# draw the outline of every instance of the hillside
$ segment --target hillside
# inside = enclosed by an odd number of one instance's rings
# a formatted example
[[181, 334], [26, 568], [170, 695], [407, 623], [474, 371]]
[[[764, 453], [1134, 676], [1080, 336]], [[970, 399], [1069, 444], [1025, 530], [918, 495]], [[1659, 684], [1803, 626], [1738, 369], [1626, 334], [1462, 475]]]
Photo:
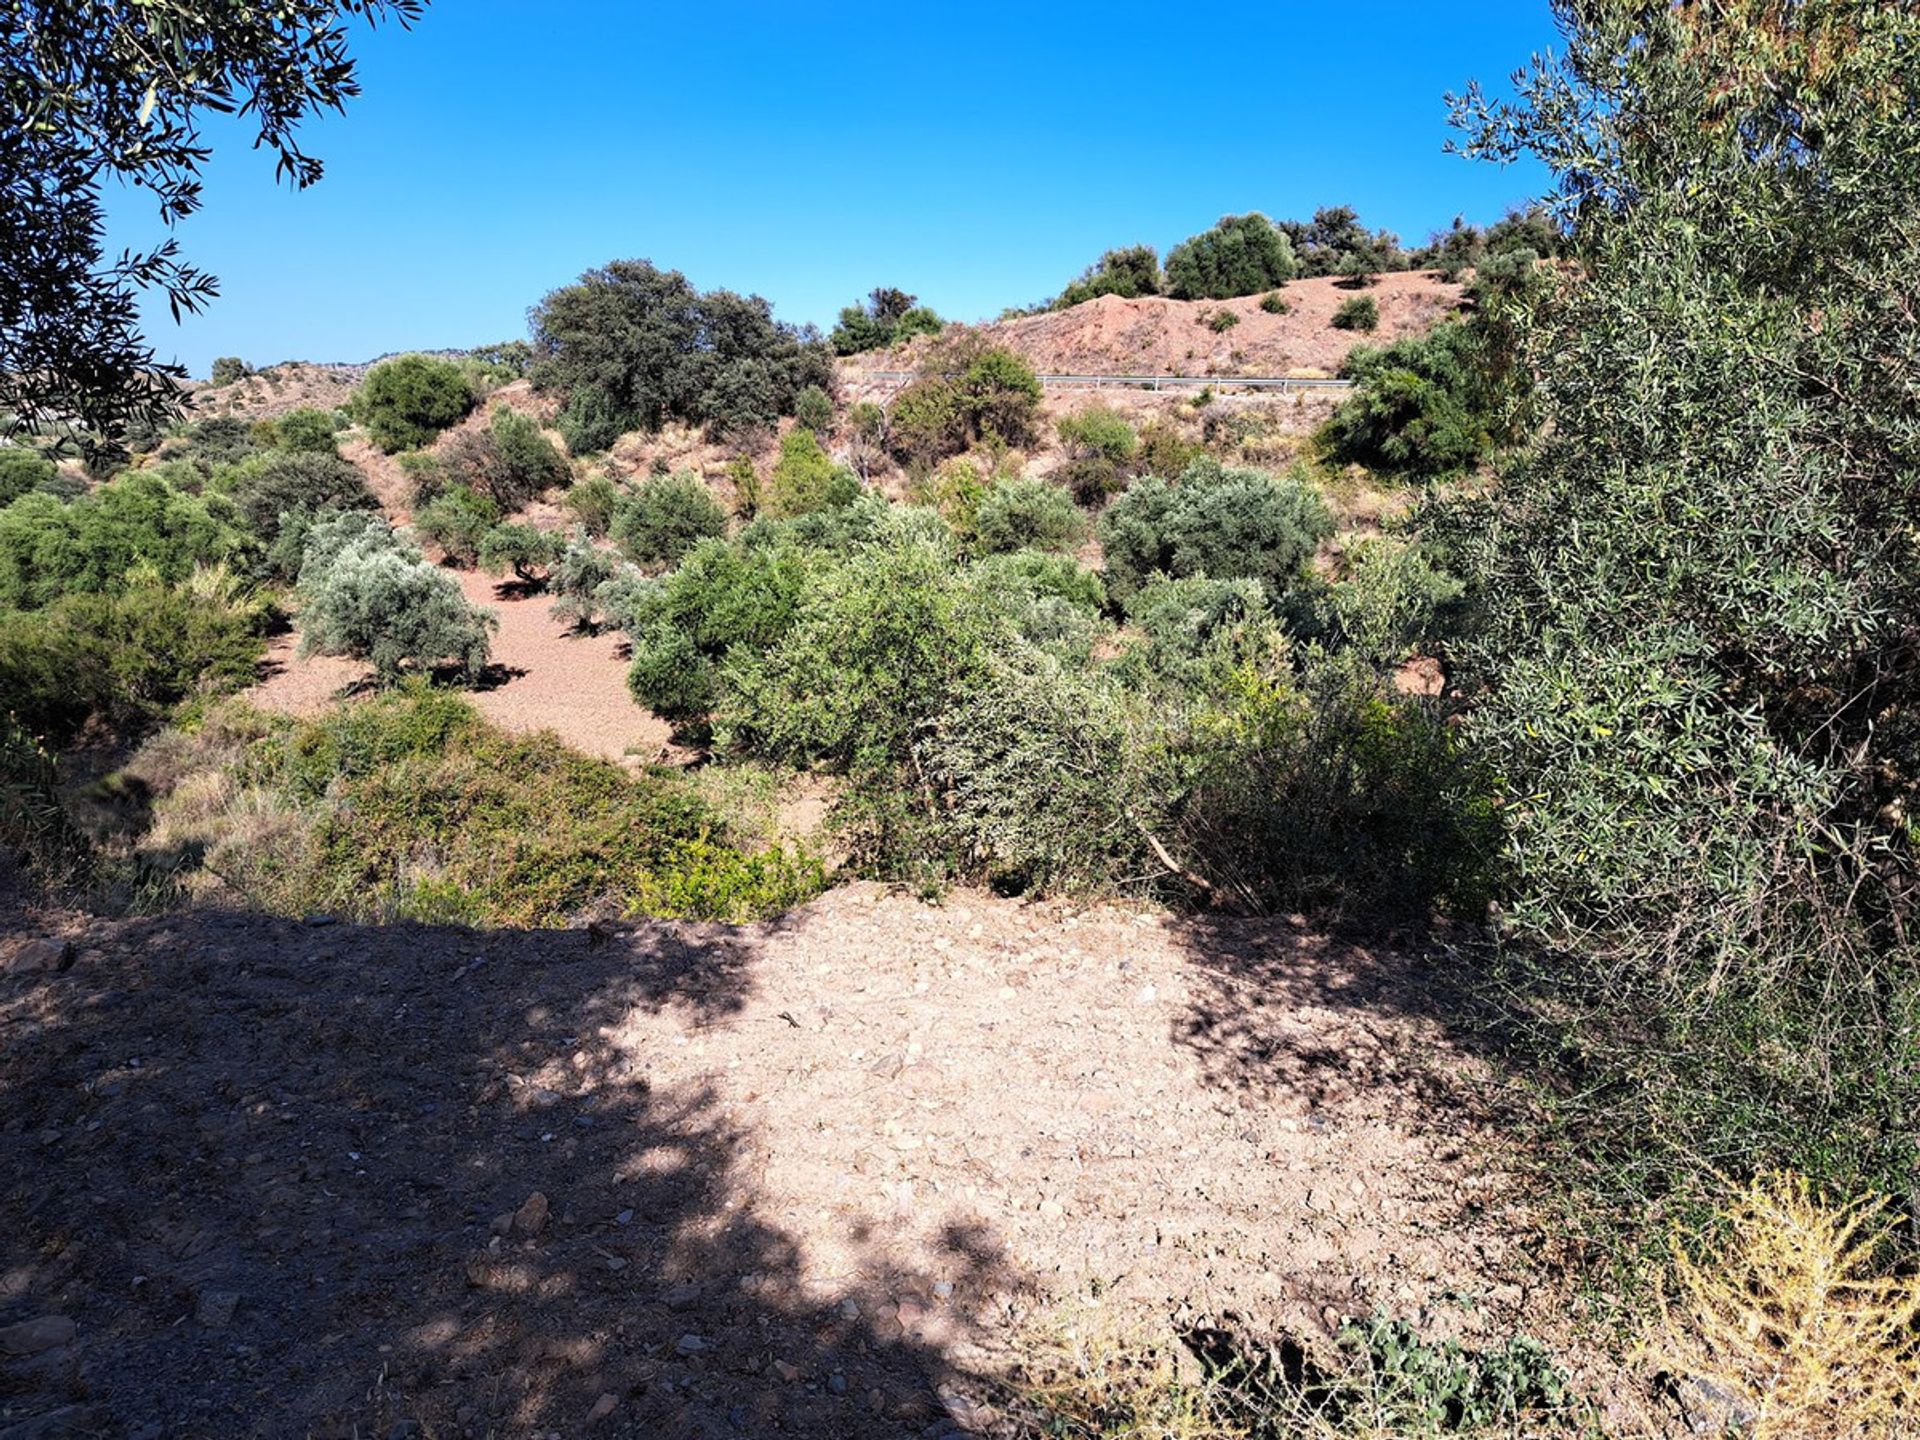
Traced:
[[[1281, 292], [1292, 310], [1280, 316], [1263, 311], [1259, 295], [1224, 301], [1184, 301], [1158, 297], [1128, 300], [1106, 295], [1071, 308], [985, 324], [982, 333], [1019, 353], [1040, 372], [1050, 374], [1332, 375], [1355, 344], [1385, 342], [1425, 331], [1461, 301], [1463, 287], [1438, 280], [1428, 271], [1383, 274], [1375, 286], [1356, 292], [1329, 278], [1295, 281]], [[1380, 310], [1380, 326], [1373, 334], [1336, 329], [1330, 324], [1337, 309], [1357, 294], [1372, 295]], [[854, 358], [857, 369], [908, 368], [928, 343], [920, 340], [890, 351]], [[1208, 323], [1221, 311], [1233, 313], [1238, 322], [1220, 332]]]

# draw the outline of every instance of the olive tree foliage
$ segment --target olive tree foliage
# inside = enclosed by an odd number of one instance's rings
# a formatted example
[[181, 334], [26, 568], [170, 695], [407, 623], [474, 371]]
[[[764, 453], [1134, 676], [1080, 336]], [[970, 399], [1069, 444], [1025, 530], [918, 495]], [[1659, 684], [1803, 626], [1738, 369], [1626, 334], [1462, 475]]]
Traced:
[[1510, 104], [1471, 91], [1455, 102], [1469, 151], [1501, 160], [1531, 153], [1552, 169], [1580, 262], [1522, 336], [1536, 375], [1540, 438], [1483, 498], [1442, 511], [1439, 527], [1472, 572], [1474, 629], [1457, 659], [1474, 697], [1469, 729], [1502, 780], [1514, 926], [1583, 957], [1573, 969], [1668, 999], [1685, 1031], [1671, 1051], [1707, 1068], [1767, 1132], [1744, 1151], [1912, 1184], [1916, 993], [1911, 815], [1920, 768], [1914, 636], [1920, 635], [1920, 436], [1911, 405], [1920, 374], [1920, 16], [1907, 7], [1812, 0], [1650, 6], [1566, 1], [1556, 6], [1567, 49], [1522, 73]]
[[372, 662], [380, 684], [392, 684], [408, 673], [450, 663], [468, 680], [477, 677], [490, 659], [490, 632], [498, 627], [495, 615], [469, 605], [453, 577], [429, 564], [415, 547], [396, 534], [380, 516], [361, 512], [340, 512], [320, 520], [309, 530], [298, 585], [301, 654], [343, 655]]
[[359, 92], [344, 21], [393, 19], [405, 26], [423, 12], [425, 0], [292, 0], [267, 7], [184, 0], [138, 5], [91, 5], [62, 0], [11, 0], [0, 13], [0, 279], [0, 414], [9, 433], [51, 424], [68, 426], [90, 443], [116, 449], [129, 428], [159, 429], [179, 411], [181, 368], [160, 362], [139, 328], [138, 297], [150, 289], [165, 295], [175, 316], [198, 310], [217, 293], [216, 279], [182, 260], [175, 239], [110, 258], [104, 251], [103, 187], [115, 181], [150, 192], [169, 227], [201, 207], [200, 169], [211, 152], [199, 128], [204, 114], [236, 115], [277, 158], [277, 173], [302, 189], [321, 178], [322, 163], [299, 148], [297, 129], [311, 114], [340, 108]]
[[1299, 270], [1290, 239], [1264, 215], [1250, 214], [1223, 217], [1213, 228], [1180, 243], [1166, 256], [1166, 293], [1178, 299], [1223, 299], [1262, 293], [1295, 277]]
[[529, 373], [536, 388], [564, 396], [560, 427], [573, 454], [603, 449], [628, 430], [656, 431], [670, 419], [705, 426], [721, 433], [768, 425], [793, 411], [800, 393], [811, 384], [830, 394], [834, 387], [832, 354], [813, 330], [776, 322], [766, 300], [722, 290], [698, 292], [679, 271], [662, 271], [646, 260], [621, 260], [584, 274], [578, 282], [549, 293], [531, 313], [534, 359]]

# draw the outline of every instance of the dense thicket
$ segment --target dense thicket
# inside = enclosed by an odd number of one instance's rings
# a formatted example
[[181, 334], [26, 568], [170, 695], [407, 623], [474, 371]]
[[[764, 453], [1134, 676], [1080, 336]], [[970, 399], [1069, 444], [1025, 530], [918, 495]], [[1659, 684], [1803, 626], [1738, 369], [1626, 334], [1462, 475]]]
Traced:
[[1920, 1003], [1909, 814], [1920, 772], [1913, 637], [1920, 632], [1920, 495], [1911, 401], [1920, 373], [1920, 18], [1907, 8], [1814, 0], [1791, 6], [1562, 7], [1567, 53], [1524, 74], [1514, 105], [1464, 102], [1474, 146], [1501, 159], [1530, 151], [1559, 176], [1561, 211], [1577, 220], [1577, 261], [1525, 335], [1541, 432], [1488, 495], [1445, 516], [1448, 541], [1472, 567], [1474, 630], [1458, 657], [1474, 695], [1469, 733], [1501, 779], [1514, 928], [1573, 957], [1560, 974], [1591, 989], [1595, 1015], [1634, 1013], [1640, 1043], [1613, 1054], [1614, 1101], [1645, 1120], [1643, 1163], [1788, 1161], [1830, 1178], [1912, 1192]]
[[574, 454], [604, 449], [627, 430], [656, 430], [668, 420], [681, 420], [723, 433], [768, 425], [793, 411], [799, 393], [809, 385], [833, 389], [832, 353], [813, 331], [775, 322], [766, 300], [722, 290], [700, 293], [681, 275], [640, 260], [613, 262], [546, 296], [531, 314], [535, 358], [530, 373], [536, 387], [564, 397], [560, 428]]

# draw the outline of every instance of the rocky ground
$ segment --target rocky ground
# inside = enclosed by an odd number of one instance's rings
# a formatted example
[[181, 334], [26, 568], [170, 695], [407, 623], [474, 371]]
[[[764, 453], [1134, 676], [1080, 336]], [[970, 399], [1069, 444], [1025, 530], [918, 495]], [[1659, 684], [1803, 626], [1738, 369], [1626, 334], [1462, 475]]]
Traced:
[[1514, 1227], [1476, 1097], [1481, 1066], [1448, 1030], [1446, 994], [1420, 960], [1342, 946], [1283, 922], [1207, 922], [1115, 907], [1078, 911], [961, 893], [938, 906], [863, 884], [836, 891], [778, 922], [746, 927], [657, 923], [575, 932], [491, 933], [407, 925], [379, 929], [211, 912], [111, 921], [11, 907], [0, 916], [0, 1437], [875, 1436], [996, 1432], [1018, 1348], [1064, 1304], [1089, 1303], [1164, 1332], [1174, 1310], [1306, 1333], [1375, 1309], [1496, 1334], [1542, 1308], [1515, 1286]]

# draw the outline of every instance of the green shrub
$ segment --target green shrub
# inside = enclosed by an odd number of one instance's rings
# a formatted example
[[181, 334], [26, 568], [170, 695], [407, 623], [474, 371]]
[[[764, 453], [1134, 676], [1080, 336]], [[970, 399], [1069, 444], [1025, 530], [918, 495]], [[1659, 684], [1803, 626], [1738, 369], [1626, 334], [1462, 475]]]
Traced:
[[1424, 336], [1404, 338], [1385, 348], [1356, 347], [1341, 369], [1356, 387], [1321, 430], [1317, 439], [1327, 455], [1341, 462], [1361, 465], [1384, 474], [1422, 480], [1444, 479], [1472, 468], [1491, 448], [1497, 398], [1489, 384], [1490, 376], [1468, 326], [1446, 321]]
[[0, 508], [31, 491], [43, 489], [54, 481], [58, 470], [56, 464], [35, 451], [16, 445], [2, 445], [0, 449]]
[[213, 416], [190, 425], [182, 432], [178, 446], [168, 446], [169, 453], [193, 461], [205, 474], [220, 466], [240, 462], [261, 448], [253, 425], [239, 417]]
[[514, 513], [550, 488], [568, 485], [572, 474], [566, 459], [549, 443], [534, 420], [503, 405], [493, 407], [487, 428], [464, 430], [445, 446], [441, 460], [450, 479], [492, 500], [505, 513]]
[[[230, 496], [242, 520], [270, 550], [280, 538], [284, 526], [290, 522], [296, 527], [326, 510], [377, 510], [378, 502], [358, 468], [336, 454], [299, 450], [276, 450], [249, 458], [226, 478]], [[298, 572], [298, 556], [280, 568], [286, 579]]]
[[244, 560], [251, 547], [224, 500], [185, 495], [148, 471], [130, 471], [68, 504], [40, 491], [24, 495], [0, 511], [0, 608], [32, 609], [69, 594], [118, 591], [135, 564], [148, 563], [170, 584], [185, 579], [197, 566]]
[[1368, 231], [1352, 207], [1334, 206], [1318, 209], [1311, 222], [1283, 221], [1281, 228], [1291, 241], [1302, 275], [1319, 277], [1348, 273], [1357, 265], [1372, 273], [1403, 270], [1409, 262], [1395, 235], [1386, 230]]
[[1275, 290], [1266, 294], [1260, 302], [1260, 308], [1263, 312], [1274, 315], [1285, 315], [1291, 313], [1292, 305], [1279, 290]]
[[6, 711], [31, 733], [57, 744], [67, 744], [90, 719], [102, 719], [124, 736], [160, 720], [171, 707], [191, 695], [222, 693], [254, 682], [268, 610], [226, 572], [217, 568], [194, 572], [182, 583], [167, 582], [153, 566], [140, 566], [115, 593], [76, 593], [58, 597], [37, 612], [0, 611], [0, 691]]
[[1158, 573], [1126, 597], [1125, 610], [1129, 622], [1145, 635], [1149, 643], [1142, 657], [1149, 671], [1163, 677], [1187, 678], [1196, 663], [1206, 660], [1221, 636], [1272, 621], [1272, 599], [1260, 581], [1249, 578], [1227, 579], [1198, 574], [1178, 578]]
[[693, 730], [705, 726], [719, 693], [718, 666], [731, 650], [760, 651], [775, 643], [792, 623], [812, 562], [801, 549], [786, 543], [748, 544], [709, 540], [696, 545], [672, 574], [623, 601], [621, 623], [632, 643], [634, 660], [628, 683], [638, 702], [676, 724]]
[[887, 413], [886, 444], [890, 453], [902, 463], [921, 466], [931, 465], [966, 448], [967, 422], [958, 390], [950, 380], [927, 375], [906, 385], [893, 399]]
[[558, 427], [570, 454], [577, 456], [599, 453], [610, 449], [632, 426], [613, 398], [601, 387], [584, 383], [570, 390], [558, 419]]
[[1276, 478], [1258, 470], [1224, 469], [1210, 460], [1191, 465], [1174, 484], [1152, 476], [1137, 482], [1103, 512], [1097, 528], [1106, 558], [1106, 583], [1115, 599], [1125, 601], [1157, 572], [1180, 578], [1203, 575], [1219, 580], [1247, 578], [1260, 581], [1277, 600], [1302, 584], [1315, 549], [1333, 534], [1332, 520], [1316, 486], [1299, 474]]
[[[273, 720], [231, 706], [210, 716], [199, 737], [168, 737], [190, 758], [204, 736], [204, 764], [225, 770], [223, 785], [182, 785], [185, 792], [243, 788], [236, 805], [207, 817], [163, 792], [156, 805], [158, 820], [254, 905], [293, 915], [322, 911], [363, 921], [409, 918], [492, 926], [565, 926], [590, 913], [654, 914], [745, 921], [777, 913], [818, 893], [826, 879], [816, 859], [776, 847], [752, 852], [739, 846], [687, 776], [662, 771], [630, 776], [617, 765], [571, 752], [551, 735], [512, 736], [485, 723], [464, 702], [411, 684], [402, 691], [340, 707], [312, 721]], [[282, 814], [296, 828], [292, 842], [275, 851], [228, 817], [264, 812]]]
[[989, 346], [972, 357], [956, 384], [960, 403], [976, 441], [996, 441], [1015, 447], [1033, 442], [1043, 388], [1028, 363], [1005, 347]]
[[1207, 321], [1208, 329], [1217, 334], [1222, 333], [1240, 324], [1240, 318], [1237, 313], [1224, 307], [1212, 313]]
[[861, 491], [857, 478], [834, 464], [810, 429], [795, 428], [782, 437], [779, 458], [771, 473], [761, 507], [773, 517], [790, 517], [847, 504]]
[[211, 384], [216, 387], [223, 387], [234, 383], [255, 373], [253, 367], [240, 357], [224, 356], [214, 359], [211, 372]]
[[1086, 661], [1096, 640], [1109, 630], [1102, 616], [1107, 600], [1098, 576], [1068, 556], [1024, 550], [986, 556], [973, 566], [969, 578], [991, 605], [1005, 617], [1015, 633], [1028, 643], [1060, 656]]
[[1159, 294], [1161, 287], [1161, 272], [1157, 253], [1151, 246], [1139, 245], [1105, 252], [1095, 264], [1067, 286], [1049, 308], [1063, 309], [1108, 294], [1130, 299]]
[[1262, 214], [1223, 217], [1214, 227], [1179, 244], [1168, 255], [1166, 263], [1167, 294], [1179, 299], [1225, 299], [1265, 292], [1293, 278], [1298, 270], [1289, 240]]
[[691, 472], [666, 476], [652, 476], [619, 500], [609, 532], [630, 560], [647, 567], [669, 568], [699, 541], [725, 535], [728, 519], [702, 480]]
[[485, 668], [489, 655], [489, 631], [498, 625], [492, 613], [471, 607], [452, 578], [428, 564], [415, 548], [399, 539], [379, 516], [343, 512], [320, 521], [310, 530], [298, 588], [301, 654], [342, 655], [370, 661], [381, 684], [393, 684], [406, 673], [450, 662], [469, 680]]
[[297, 408], [279, 417], [275, 424], [278, 445], [285, 450], [330, 455], [337, 454], [338, 448], [336, 436], [338, 425], [334, 413], [312, 408]]
[[1372, 296], [1357, 296], [1348, 299], [1339, 306], [1330, 322], [1335, 329], [1371, 332], [1377, 329], [1380, 317], [1377, 302]]
[[429, 450], [405, 451], [397, 456], [397, 464], [407, 479], [409, 503], [416, 510], [430, 504], [454, 485], [441, 456]]
[[820, 435], [827, 435], [833, 430], [834, 410], [832, 401], [825, 391], [816, 385], [809, 385], [801, 390], [795, 401], [795, 418], [799, 425]]
[[425, 540], [441, 549], [448, 559], [457, 565], [471, 567], [478, 563], [483, 540], [500, 522], [500, 508], [490, 499], [464, 486], [458, 486], [445, 492], [416, 512], [413, 518], [413, 529]]
[[1097, 404], [1059, 419], [1057, 427], [1060, 440], [1074, 458], [1096, 457], [1118, 466], [1130, 465], [1134, 460], [1139, 446], [1138, 436], [1133, 426], [1118, 412], [1103, 404]]
[[918, 335], [939, 335], [945, 328], [947, 322], [928, 306], [914, 306], [903, 312], [893, 330], [893, 343], [902, 343]]
[[974, 514], [973, 533], [978, 550], [986, 554], [1030, 549], [1057, 551], [1071, 550], [1085, 535], [1085, 522], [1071, 495], [1059, 486], [1042, 479], [1019, 478], [1000, 481], [983, 495]]
[[626, 430], [653, 430], [676, 418], [723, 435], [771, 425], [781, 416], [792, 414], [800, 392], [810, 385], [832, 390], [832, 356], [826, 345], [807, 332], [774, 321], [767, 301], [726, 291], [697, 292], [680, 273], [659, 270], [646, 261], [616, 261], [545, 297], [531, 315], [535, 357], [530, 373], [536, 389], [561, 392], [567, 399], [561, 427], [575, 453], [603, 449]]
[[478, 547], [477, 558], [480, 567], [491, 574], [500, 575], [510, 568], [518, 581], [529, 589], [544, 588], [547, 571], [558, 562], [565, 549], [565, 541], [556, 533], [525, 524], [502, 524], [494, 527], [483, 536]]
[[389, 453], [422, 447], [467, 415], [476, 403], [471, 387], [457, 363], [425, 355], [407, 355], [383, 362], [369, 371], [353, 400], [352, 411], [376, 444]]
[[608, 620], [608, 606], [602, 592], [620, 574], [621, 564], [612, 552], [589, 542], [577, 533], [566, 547], [553, 567], [549, 580], [549, 590], [556, 597], [549, 613], [574, 628], [587, 633], [597, 633]]
[[622, 493], [605, 474], [597, 474], [575, 484], [568, 490], [563, 503], [572, 512], [589, 535], [595, 538], [605, 538], [610, 532]]
[[[861, 303], [843, 308], [829, 340], [834, 353], [845, 356], [883, 348], [921, 334], [938, 334], [945, 324], [933, 310], [916, 304], [916, 297], [891, 287], [878, 287]], [[809, 423], [804, 416], [798, 416], [803, 424]]]

